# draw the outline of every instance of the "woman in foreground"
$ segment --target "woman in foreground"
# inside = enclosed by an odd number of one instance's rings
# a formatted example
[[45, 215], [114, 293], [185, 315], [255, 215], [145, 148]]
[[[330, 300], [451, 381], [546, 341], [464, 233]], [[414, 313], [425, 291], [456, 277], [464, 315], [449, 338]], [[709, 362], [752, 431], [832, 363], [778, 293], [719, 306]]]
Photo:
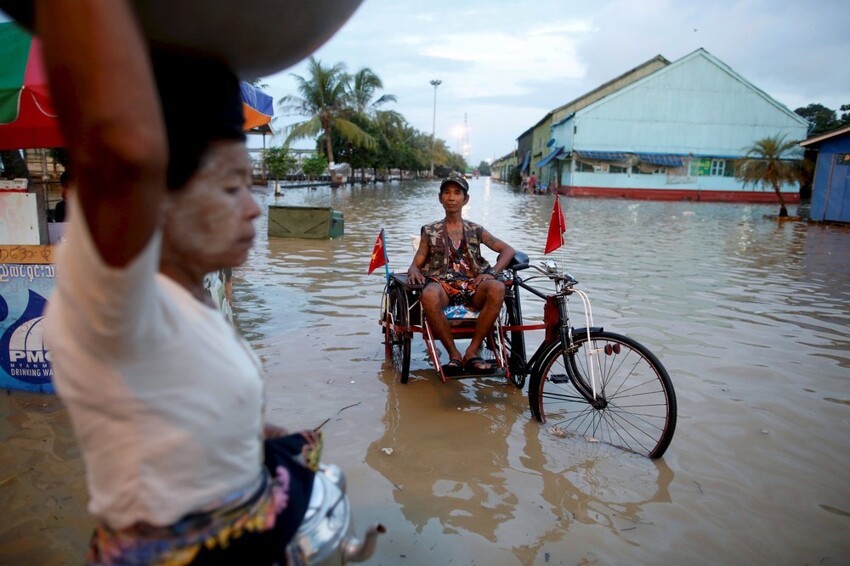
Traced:
[[[204, 274], [244, 263], [254, 238], [253, 220], [261, 213], [249, 190], [251, 165], [245, 149], [238, 81], [228, 69], [214, 62], [159, 54], [151, 56], [126, 0], [38, 0], [36, 18], [54, 98], [70, 154], [76, 184], [69, 207], [69, 223], [57, 263], [58, 279], [47, 314], [47, 342], [52, 352], [56, 388], [68, 410], [86, 464], [90, 511], [99, 521], [89, 549], [89, 564], [285, 563], [284, 550], [304, 515], [313, 473], [294, 461], [263, 467], [263, 437], [283, 435], [283, 431], [262, 424], [263, 383], [259, 361], [209, 300], [203, 286]], [[315, 439], [306, 434], [301, 443], [311, 447]]]

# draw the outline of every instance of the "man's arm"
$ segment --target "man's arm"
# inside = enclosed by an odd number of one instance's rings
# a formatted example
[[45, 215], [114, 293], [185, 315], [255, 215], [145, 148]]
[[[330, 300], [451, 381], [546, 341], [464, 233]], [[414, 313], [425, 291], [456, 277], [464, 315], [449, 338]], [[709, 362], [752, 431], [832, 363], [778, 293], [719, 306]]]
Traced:
[[514, 248], [495, 237], [484, 228], [481, 237], [482, 243], [498, 254], [497, 260], [493, 268], [496, 273], [500, 272], [507, 268], [515, 254]]
[[45, 63], [62, 131], [67, 142], [77, 187], [79, 203], [98, 251], [108, 265], [124, 266], [143, 250], [157, 226], [161, 201], [165, 193], [165, 175], [168, 157], [166, 136], [146, 44], [128, 2], [124, 0], [39, 0], [37, 6], [37, 31], [43, 42]]
[[428, 259], [430, 248], [429, 239], [425, 234], [421, 234], [419, 246], [408, 270], [408, 282], [411, 284], [423, 284], [425, 279], [421, 272], [421, 267], [425, 265]]

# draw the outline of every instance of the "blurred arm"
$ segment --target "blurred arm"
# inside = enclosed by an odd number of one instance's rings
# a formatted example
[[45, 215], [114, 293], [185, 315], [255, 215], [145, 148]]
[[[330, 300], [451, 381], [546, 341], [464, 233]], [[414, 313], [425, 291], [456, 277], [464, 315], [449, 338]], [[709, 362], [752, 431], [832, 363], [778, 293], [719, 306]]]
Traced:
[[125, 266], [145, 247], [157, 226], [160, 204], [165, 192], [165, 175], [168, 156], [166, 136], [146, 45], [131, 9], [125, 0], [38, 0], [36, 16], [37, 32], [43, 42], [46, 67], [63, 134], [67, 143], [77, 184], [80, 212], [84, 213], [95, 244], [106, 263], [113, 266]]

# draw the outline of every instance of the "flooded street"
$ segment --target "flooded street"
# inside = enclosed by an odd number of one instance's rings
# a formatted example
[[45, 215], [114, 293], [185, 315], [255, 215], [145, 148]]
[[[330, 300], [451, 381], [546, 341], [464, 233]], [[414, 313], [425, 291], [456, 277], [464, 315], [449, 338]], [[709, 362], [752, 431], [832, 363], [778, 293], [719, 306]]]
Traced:
[[[384, 273], [366, 274], [375, 238], [384, 227], [391, 270], [406, 271], [413, 254], [410, 238], [422, 224], [442, 217], [436, 182], [381, 186], [285, 190], [285, 196], [256, 195], [265, 204], [330, 206], [345, 213], [345, 236], [334, 240], [267, 239], [265, 215], [258, 222], [258, 241], [246, 265], [234, 272], [235, 319], [267, 368], [267, 412], [271, 421], [292, 429], [321, 427], [325, 434], [323, 461], [339, 465], [346, 473], [357, 533], [376, 521], [388, 527], [370, 564], [715, 564], [719, 563], [846, 564], [850, 561], [850, 261], [850, 228], [768, 219], [779, 206], [575, 199], [561, 199], [567, 224], [566, 246], [549, 256], [564, 264], [591, 298], [596, 324], [642, 341], [663, 361], [674, 383], [679, 403], [678, 428], [666, 456], [656, 462], [580, 438], [556, 438], [531, 418], [526, 393], [500, 381], [466, 380], [442, 384], [429, 365], [421, 337], [414, 337], [410, 384], [398, 384], [386, 362], [378, 321]], [[14, 392], [0, 402], [2, 445], [0, 564], [79, 564], [91, 523], [85, 515], [83, 470], [63, 412], [53, 398]], [[538, 261], [542, 260], [553, 197], [522, 194], [484, 178], [471, 181], [470, 204], [463, 214]], [[542, 320], [542, 305], [523, 295], [525, 320]], [[529, 354], [543, 338], [530, 335]]]

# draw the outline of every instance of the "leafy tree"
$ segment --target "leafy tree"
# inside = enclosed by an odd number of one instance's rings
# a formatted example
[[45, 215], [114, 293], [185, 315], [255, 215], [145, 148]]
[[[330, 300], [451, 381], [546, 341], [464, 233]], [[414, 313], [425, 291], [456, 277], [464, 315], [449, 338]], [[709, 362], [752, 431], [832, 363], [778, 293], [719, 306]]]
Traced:
[[293, 75], [297, 82], [300, 96], [288, 95], [282, 98], [278, 103], [284, 114], [305, 116], [306, 120], [290, 126], [286, 144], [295, 139], [314, 138], [322, 132], [325, 137], [325, 149], [328, 161], [335, 161], [331, 142], [332, 132], [336, 132], [343, 138], [357, 145], [372, 146], [375, 140], [349, 119], [352, 113], [350, 104], [349, 85], [350, 78], [343, 63], [338, 63], [330, 67], [323, 66], [320, 61], [311, 56], [309, 59], [308, 78]]
[[486, 161], [482, 160], [479, 165], [478, 168], [480, 175], [485, 176], [491, 176], [491, 168], [490, 164]]
[[784, 135], [778, 135], [759, 140], [747, 151], [746, 156], [736, 162], [736, 178], [745, 185], [750, 184], [773, 188], [780, 204], [779, 217], [788, 217], [787, 209], [780, 189], [782, 184], [792, 184], [801, 182], [805, 174], [804, 166], [802, 160], [797, 158], [799, 147], [797, 141], [786, 141]]
[[795, 113], [809, 121], [810, 125], [808, 135], [813, 136], [828, 132], [850, 124], [850, 105], [841, 105], [842, 116], [838, 117], [836, 111], [824, 106], [821, 104], [812, 103], [805, 107], [796, 108]]
[[379, 90], [383, 89], [383, 84], [380, 78], [368, 67], [364, 67], [359, 70], [352, 76], [349, 79], [346, 86], [350, 104], [354, 111], [358, 114], [370, 116], [377, 112], [379, 107], [389, 102], [396, 102], [396, 96], [389, 94], [385, 94], [377, 98], [375, 98]]
[[840, 110], [842, 113], [839, 119], [839, 127], [842, 127], [850, 125], [850, 104], [844, 104], [840, 106]]
[[289, 148], [286, 146], [282, 147], [274, 147], [264, 150], [263, 159], [265, 166], [269, 173], [275, 180], [275, 194], [280, 194], [279, 180], [286, 177], [295, 167], [297, 163], [296, 158], [289, 153]]
[[304, 160], [302, 167], [305, 174], [310, 178], [320, 176], [328, 167], [328, 159], [323, 155], [317, 153]]

